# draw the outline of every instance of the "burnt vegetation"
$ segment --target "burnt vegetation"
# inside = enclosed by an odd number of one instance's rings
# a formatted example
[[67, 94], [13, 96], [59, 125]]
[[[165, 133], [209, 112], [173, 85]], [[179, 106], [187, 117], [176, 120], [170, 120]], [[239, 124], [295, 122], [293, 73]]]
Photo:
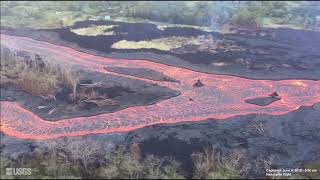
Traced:
[[[43, 55], [34, 54], [24, 51], [10, 49], [6, 47], [2, 47], [1, 54], [1, 100], [6, 100], [19, 102], [22, 106], [32, 111], [45, 120], [54, 121], [69, 117], [89, 116], [103, 113], [114, 112], [135, 105], [141, 105], [152, 104], [161, 100], [177, 96], [181, 93], [172, 89], [132, 78], [123, 77], [109, 74], [107, 68], [105, 73], [92, 72], [88, 69], [79, 68], [71, 64], [63, 65], [59, 64], [61, 61], [50, 58]], [[162, 81], [176, 81], [157, 71], [148, 71], [137, 69], [133, 76], [147, 77], [152, 76], [151, 79]]]
[[61, 66], [52, 59], [50, 60], [43, 58], [37, 54], [34, 55], [23, 51], [14, 51], [5, 47], [1, 47], [1, 87], [13, 85], [22, 90], [33, 95], [42, 97], [43, 99], [66, 102], [70, 104], [76, 104], [79, 106], [83, 106], [83, 104], [90, 104], [93, 106], [102, 106], [114, 104], [117, 101], [112, 100], [103, 89], [113, 87], [113, 85], [102, 83], [94, 83], [89, 79], [80, 79], [77, 72], [70, 67], [66, 66]]
[[[32, 168], [32, 176], [29, 178], [35, 178], [80, 179], [85, 178], [108, 179], [204, 179], [234, 179], [250, 177], [255, 173], [260, 173], [255, 171], [272, 168], [272, 159], [265, 157], [260, 157], [248, 160], [246, 152], [236, 149], [231, 152], [225, 152], [213, 146], [204, 146], [202, 150], [194, 153], [190, 155], [191, 161], [186, 164], [179, 161], [173, 156], [162, 156], [142, 153], [141, 146], [136, 143], [116, 145], [110, 142], [106, 142], [100, 143], [91, 138], [85, 137], [63, 138], [52, 140], [38, 140], [33, 143], [32, 152], [27, 155], [18, 153], [7, 156], [1, 155], [1, 172], [5, 172], [6, 168], [23, 166]], [[297, 178], [311, 178], [306, 174], [301, 174], [291, 176]], [[1, 178], [19, 178], [19, 176], [8, 176], [2, 173]], [[309, 164], [305, 166], [308, 167], [313, 165], [317, 168], [316, 164]], [[258, 176], [261, 178], [267, 178], [264, 176]]]
[[[238, 178], [246, 174], [249, 169], [242, 164], [245, 160], [241, 152], [237, 152], [227, 155], [218, 150], [213, 147], [207, 147], [202, 151], [191, 155], [192, 161], [188, 164], [183, 164], [171, 156], [159, 156], [152, 154], [143, 154], [139, 145], [135, 143], [127, 145], [117, 145], [106, 143], [101, 143], [89, 138], [63, 138], [65, 139], [47, 140], [39, 140], [34, 143], [33, 152], [27, 156], [20, 154], [13, 154], [10, 156], [1, 156], [1, 172], [5, 172], [5, 168], [12, 167], [26, 166], [33, 169], [32, 178], [73, 178], [77, 179], [81, 178], [134, 179], [184, 179], [191, 178], [195, 179]], [[182, 167], [189, 166], [193, 170], [189, 173]], [[9, 177], [1, 173], [3, 178]]]
[[49, 96], [53, 96], [60, 87], [72, 88], [77, 83], [77, 77], [73, 74], [66, 68], [62, 68], [60, 65], [56, 64], [50, 63], [44, 60], [38, 55], [32, 56], [28, 55], [23, 58], [16, 53], [10, 50], [9, 48], [1, 47], [1, 84], [8, 83], [12, 83], [16, 85], [20, 88], [33, 94], [38, 95]]

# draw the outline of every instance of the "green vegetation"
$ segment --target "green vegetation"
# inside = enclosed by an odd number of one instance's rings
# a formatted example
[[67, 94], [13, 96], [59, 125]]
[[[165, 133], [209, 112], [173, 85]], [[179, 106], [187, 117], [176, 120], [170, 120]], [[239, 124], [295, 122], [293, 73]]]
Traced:
[[137, 5], [129, 9], [126, 16], [131, 17], [141, 18], [156, 21], [163, 22], [167, 22], [175, 24], [201, 25], [209, 26], [211, 21], [209, 14], [210, 8], [215, 2], [168, 2], [164, 3], [158, 2], [139, 2]]
[[179, 49], [177, 48], [184, 47], [185, 47], [189, 45], [195, 46], [193, 51], [199, 51], [203, 52], [204, 51], [217, 52], [214, 50], [219, 49], [223, 49], [227, 50], [234, 49], [240, 50], [242, 49], [238, 47], [230, 44], [231, 43], [224, 43], [220, 40], [215, 39], [212, 35], [206, 35], [208, 36], [201, 35], [199, 36], [187, 37], [183, 37], [175, 36], [164, 38], [154, 39], [147, 41], [133, 41], [121, 40], [117, 42], [115, 42], [112, 46], [112, 48], [119, 49], [143, 49], [143, 48], [147, 49], [151, 48], [153, 49], [157, 49], [165, 51], [174, 51], [178, 50], [180, 54], [181, 53], [190, 53], [190, 50]]
[[241, 11], [233, 16], [231, 20], [232, 27], [233, 26], [243, 28], [252, 29], [256, 30], [260, 27], [262, 22], [261, 17], [255, 14], [249, 10], [245, 9], [246, 10]]
[[210, 2], [197, 1], [179, 2], [170, 1], [166, 2], [148, 1], [135, 2], [129, 1], [86, 1], [82, 2], [70, 1], [57, 1], [53, 2], [45, 1], [31, 2], [23, 1], [17, 2], [9, 1], [1, 2], [1, 26], [22, 27], [45, 28], [58, 28], [73, 25], [76, 21], [87, 20], [102, 20], [107, 19], [133, 22], [141, 22], [150, 21], [157, 24], [159, 22], [173, 24], [178, 24], [208, 27], [217, 30], [224, 24], [231, 23], [242, 27], [248, 25], [248, 28], [259, 26], [283, 27], [283, 26], [316, 30], [319, 28], [319, 23], [316, 18], [319, 14], [320, 7], [320, 3], [316, 2], [296, 1], [298, 2], [280, 1], [250, 1]]
[[[245, 4], [236, 10], [231, 20], [231, 23], [236, 26], [245, 27], [249, 29], [252, 28], [257, 28], [261, 26], [278, 27], [288, 27], [302, 29], [307, 29], [316, 30], [319, 28], [319, 24], [317, 24], [316, 16], [319, 15], [320, 4], [315, 2], [299, 2], [277, 1], [248, 1], [250, 2], [245, 2]], [[317, 14], [316, 9], [319, 9]]]
[[171, 37], [169, 38], [165, 38], [155, 39], [148, 41], [130, 41], [122, 40], [117, 42], [112, 45], [112, 48], [119, 49], [137, 49], [146, 48], [151, 49], [149, 48], [157, 49], [161, 50], [168, 51], [172, 49], [180, 47], [184, 45], [189, 42], [190, 39], [185, 37]]
[[309, 163], [305, 164], [304, 167], [305, 169], [316, 170], [317, 170], [317, 172], [313, 172], [307, 173], [306, 174], [308, 178], [317, 179], [319, 179], [320, 177], [320, 171], [319, 173], [320, 165], [320, 161], [315, 161], [317, 162]]
[[1, 26], [18, 27], [25, 27], [40, 28], [38, 29], [45, 28], [58, 28], [64, 26], [70, 26], [76, 21], [80, 20], [84, 20], [83, 16], [80, 16], [80, 12], [72, 11], [64, 10], [66, 11], [59, 12], [59, 8], [55, 9], [54, 5], [64, 6], [65, 3], [43, 2], [44, 3], [38, 2], [14, 2], [11, 1], [7, 2], [1, 2]]
[[136, 2], [123, 2], [93, 1], [35, 1], [37, 2], [23, 1], [16, 2], [12, 1], [2, 1], [1, 4], [1, 26], [18, 27], [45, 28], [57, 28], [69, 26], [72, 26], [75, 22], [85, 20], [103, 20], [106, 15], [110, 15], [119, 17], [125, 15], [125, 10]]

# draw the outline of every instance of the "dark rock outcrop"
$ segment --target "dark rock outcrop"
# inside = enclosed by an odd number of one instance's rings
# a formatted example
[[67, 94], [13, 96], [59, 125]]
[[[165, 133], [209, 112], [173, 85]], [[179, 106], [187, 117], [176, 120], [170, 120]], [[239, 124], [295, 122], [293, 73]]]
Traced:
[[200, 78], [198, 81], [197, 79], [197, 82], [192, 86], [195, 87], [201, 87], [205, 85], [201, 82]]
[[279, 94], [277, 92], [274, 92], [268, 96], [275, 97], [279, 97]]
[[281, 98], [277, 92], [274, 92], [267, 97], [261, 97], [250, 99], [246, 99], [245, 102], [252, 104], [254, 104], [260, 106], [266, 106], [272, 103], [281, 99]]

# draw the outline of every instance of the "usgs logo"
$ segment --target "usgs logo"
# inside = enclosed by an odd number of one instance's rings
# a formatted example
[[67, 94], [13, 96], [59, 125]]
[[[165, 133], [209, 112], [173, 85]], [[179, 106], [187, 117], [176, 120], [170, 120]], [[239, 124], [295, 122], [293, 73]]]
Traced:
[[22, 175], [27, 176], [32, 174], [31, 168], [6, 168], [6, 175], [10, 176], [17, 175]]

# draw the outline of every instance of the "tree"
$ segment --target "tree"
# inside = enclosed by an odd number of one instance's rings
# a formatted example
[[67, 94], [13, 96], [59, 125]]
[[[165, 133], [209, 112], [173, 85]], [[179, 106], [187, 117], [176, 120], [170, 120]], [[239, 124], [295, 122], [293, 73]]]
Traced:
[[70, 141], [66, 147], [66, 149], [71, 156], [74, 161], [78, 161], [79, 160], [82, 164], [84, 166], [85, 170], [88, 170], [88, 165], [91, 163], [95, 162], [97, 160], [95, 159], [99, 154], [101, 149], [101, 145], [97, 142], [92, 140], [86, 139], [79, 139], [81, 140], [76, 140]]

